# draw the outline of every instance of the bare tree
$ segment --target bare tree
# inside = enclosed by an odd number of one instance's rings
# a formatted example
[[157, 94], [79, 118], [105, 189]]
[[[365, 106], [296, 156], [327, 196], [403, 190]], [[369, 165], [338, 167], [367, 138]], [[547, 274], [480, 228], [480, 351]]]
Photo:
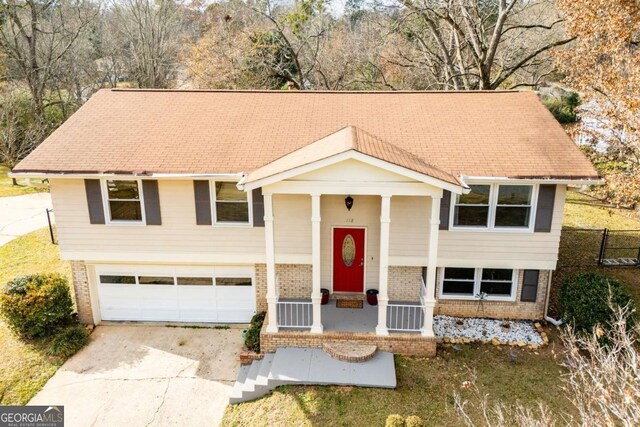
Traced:
[[90, 8], [82, 7], [86, 0], [0, 0], [0, 34], [0, 46], [20, 73], [19, 78], [24, 79], [31, 94], [35, 117], [41, 122], [45, 122], [46, 94], [54, 74], [64, 58], [95, 15]]
[[398, 67], [418, 68], [435, 79], [434, 89], [468, 89], [491, 90], [506, 86], [536, 85], [541, 78], [551, 72], [549, 53], [553, 48], [569, 43], [572, 39], [564, 36], [561, 25], [564, 20], [556, 14], [553, 0], [397, 0], [396, 29], [409, 43], [408, 48], [399, 52], [395, 60]]
[[[44, 136], [43, 127], [38, 123], [33, 121], [25, 120], [24, 115], [30, 113], [20, 105], [26, 103], [15, 93], [9, 92], [0, 98], [0, 104], [3, 106], [0, 109], [0, 164], [4, 164], [11, 169], [40, 143]], [[15, 178], [13, 178], [13, 185], [17, 185]]]
[[112, 3], [112, 9], [113, 29], [123, 51], [122, 57], [130, 77], [137, 82], [139, 87], [150, 88], [166, 88], [171, 86], [175, 77], [179, 65], [178, 61], [181, 45], [184, 40], [183, 29], [183, 19], [184, 15], [179, 4], [173, 0], [122, 0]]

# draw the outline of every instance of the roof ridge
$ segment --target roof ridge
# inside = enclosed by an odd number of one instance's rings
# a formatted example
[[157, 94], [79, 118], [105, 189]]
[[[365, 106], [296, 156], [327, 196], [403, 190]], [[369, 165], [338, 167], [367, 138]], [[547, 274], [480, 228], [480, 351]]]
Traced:
[[361, 140], [357, 133], [360, 132], [370, 137], [377, 142], [382, 144], [388, 146], [392, 147], [400, 153], [410, 156], [414, 160], [419, 162], [424, 166], [434, 169], [445, 174], [449, 175], [455, 179], [456, 177], [451, 173], [444, 170], [437, 166], [427, 162], [422, 158], [415, 154], [392, 143], [388, 142], [381, 138], [361, 128], [356, 126], [351, 125], [347, 127], [355, 130], [356, 135], [355, 137], [357, 145], [352, 149], [354, 149], [359, 152], [366, 155], [371, 155], [362, 151], [362, 149], [360, 146]]
[[524, 93], [535, 93], [532, 91], [511, 89], [499, 90], [397, 90], [393, 91], [389, 90], [295, 90], [244, 89], [165, 89], [143, 88], [107, 88], [100, 91], [117, 92], [137, 92], [142, 93], [146, 92], [155, 93], [231, 93], [254, 93], [277, 94], [375, 94], [473, 94], [501, 94]]

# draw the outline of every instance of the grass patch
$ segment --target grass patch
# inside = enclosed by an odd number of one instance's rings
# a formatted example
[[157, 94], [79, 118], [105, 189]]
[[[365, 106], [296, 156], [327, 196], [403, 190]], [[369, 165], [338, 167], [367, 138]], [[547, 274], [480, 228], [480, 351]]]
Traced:
[[9, 169], [5, 166], [0, 165], [0, 197], [13, 196], [43, 192], [48, 192], [48, 185], [43, 183], [42, 180], [32, 179], [32, 185], [28, 186], [26, 184], [26, 180], [22, 179], [17, 179], [18, 185], [13, 185], [12, 179], [8, 177]]
[[[0, 321], [0, 405], [24, 405], [39, 391], [46, 382], [67, 359], [67, 355], [57, 356], [49, 355], [53, 346], [52, 342], [56, 337], [47, 338], [43, 340], [23, 341], [11, 332], [5, 324]], [[60, 260], [58, 247], [50, 242], [48, 229], [43, 229], [18, 238], [0, 248], [0, 282], [2, 286], [15, 277], [28, 274], [58, 272], [64, 274], [71, 280], [71, 271], [68, 263]]]
[[573, 228], [589, 228], [630, 229], [640, 229], [640, 218], [636, 212], [626, 209], [620, 209], [604, 203], [585, 194], [569, 191], [567, 194], [563, 226]]
[[[640, 305], [640, 270], [636, 267], [601, 267], [596, 265], [595, 260], [599, 251], [602, 235], [600, 231], [586, 232], [569, 231], [564, 233], [561, 241], [558, 267], [553, 276], [553, 282], [550, 293], [549, 312], [551, 316], [558, 317], [560, 312], [558, 301], [558, 289], [563, 280], [568, 277], [585, 272], [594, 272], [615, 278], [623, 283], [636, 303]], [[640, 229], [640, 215], [635, 211], [617, 208], [603, 203], [587, 195], [575, 192], [568, 192], [566, 201], [563, 227], [570, 229], [574, 228], [585, 229], [599, 229], [608, 228], [612, 230]], [[614, 246], [626, 246], [622, 243], [611, 240], [627, 238], [618, 234], [610, 239]], [[576, 265], [571, 265], [571, 260], [576, 261]]]
[[[226, 410], [222, 425], [237, 426], [259, 426], [282, 425], [310, 426], [315, 425], [350, 426], [383, 426], [388, 415], [397, 413], [403, 416], [418, 415], [430, 426], [459, 426], [465, 424], [456, 415], [453, 406], [453, 393], [456, 389], [466, 398], [472, 399], [472, 391], [460, 388], [463, 382], [471, 379], [470, 369], [476, 370], [477, 384], [483, 394], [488, 393], [490, 402], [521, 403], [533, 406], [539, 401], [543, 402], [555, 413], [572, 412], [571, 405], [564, 395], [558, 378], [565, 371], [557, 363], [557, 338], [550, 334], [551, 344], [538, 352], [487, 345], [465, 345], [459, 353], [449, 349], [439, 349], [437, 358], [420, 358], [396, 356], [396, 370], [398, 385], [395, 390], [351, 387], [322, 386], [308, 387], [296, 386], [280, 387], [271, 394], [259, 400], [230, 406]], [[480, 421], [481, 413], [471, 413], [475, 421]], [[516, 362], [511, 361], [511, 350], [516, 354]]]

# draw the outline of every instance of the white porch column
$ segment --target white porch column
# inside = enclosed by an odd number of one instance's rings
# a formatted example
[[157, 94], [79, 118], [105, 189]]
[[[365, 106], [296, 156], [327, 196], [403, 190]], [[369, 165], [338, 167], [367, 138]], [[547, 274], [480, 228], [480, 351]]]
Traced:
[[313, 311], [313, 322], [310, 333], [323, 333], [323, 326], [321, 322], [321, 272], [320, 267], [321, 254], [320, 250], [321, 243], [320, 224], [321, 226], [320, 207], [320, 194], [311, 194], [312, 208], [312, 214], [311, 218], [312, 226], [312, 292], [311, 296]]
[[379, 261], [380, 265], [379, 278], [378, 311], [378, 323], [376, 330], [376, 335], [388, 335], [387, 322], [388, 288], [388, 273], [389, 251], [390, 208], [390, 200], [391, 196], [387, 195], [381, 195], [381, 202], [380, 231], [380, 254]]
[[431, 206], [429, 218], [429, 234], [428, 259], [426, 283], [426, 297], [424, 311], [424, 322], [421, 334], [424, 336], [434, 337], [433, 326], [433, 313], [435, 305], [436, 273], [437, 268], [438, 246], [439, 227], [440, 221], [440, 204], [441, 198], [431, 197]]
[[270, 333], [278, 332], [277, 313], [277, 299], [275, 265], [274, 230], [273, 221], [272, 194], [264, 194], [264, 211], [265, 233], [265, 246], [266, 264], [267, 286], [267, 292], [266, 296], [268, 307], [268, 322], [266, 331]]

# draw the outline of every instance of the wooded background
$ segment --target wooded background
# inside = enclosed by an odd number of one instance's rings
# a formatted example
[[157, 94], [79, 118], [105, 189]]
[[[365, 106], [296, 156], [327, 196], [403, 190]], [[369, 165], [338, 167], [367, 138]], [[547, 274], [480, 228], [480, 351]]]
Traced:
[[593, 0], [576, 2], [568, 0], [383, 0], [224, 0], [215, 2], [163, 0], [0, 0], [0, 162], [11, 168], [102, 87], [210, 89], [353, 90], [486, 90], [509, 89], [537, 90], [545, 104], [574, 137], [607, 180], [607, 185], [594, 190], [600, 198], [631, 207], [640, 200], [640, 109], [640, 0]]

